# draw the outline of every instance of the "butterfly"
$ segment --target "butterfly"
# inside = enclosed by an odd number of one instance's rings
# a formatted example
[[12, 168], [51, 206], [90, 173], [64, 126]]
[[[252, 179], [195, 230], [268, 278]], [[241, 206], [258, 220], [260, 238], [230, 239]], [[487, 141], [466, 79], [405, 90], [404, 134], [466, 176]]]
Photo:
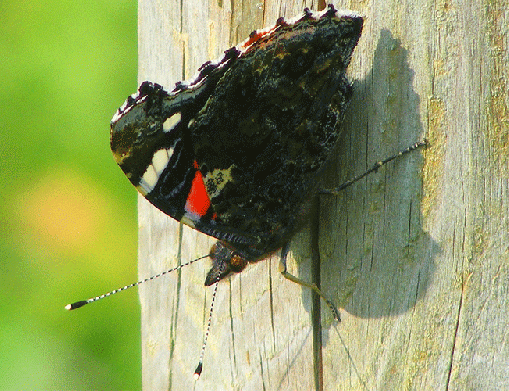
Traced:
[[306, 8], [302, 16], [290, 21], [279, 18], [275, 26], [254, 32], [242, 43], [225, 51], [221, 60], [203, 64], [194, 78], [187, 82], [179, 82], [170, 93], [158, 84], [146, 81], [118, 110], [111, 121], [111, 148], [116, 161], [129, 180], [146, 199], [167, 215], [217, 240], [210, 251], [212, 266], [204, 283], [209, 286], [233, 273], [241, 272], [248, 264], [262, 260], [285, 245], [306, 221], [312, 198], [317, 191], [317, 179], [331, 156], [342, 130], [341, 125], [345, 110], [352, 94], [352, 87], [345, 74], [353, 52], [362, 32], [363, 18], [356, 15], [341, 15], [331, 4], [324, 11], [315, 13]]

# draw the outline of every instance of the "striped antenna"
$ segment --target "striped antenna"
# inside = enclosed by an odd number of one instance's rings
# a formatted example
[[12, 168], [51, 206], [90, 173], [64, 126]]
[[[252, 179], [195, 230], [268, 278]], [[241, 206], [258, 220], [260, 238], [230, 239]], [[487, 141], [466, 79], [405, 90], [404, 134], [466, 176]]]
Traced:
[[199, 363], [196, 368], [194, 374], [194, 380], [198, 380], [202, 372], [203, 368], [203, 360], [206, 346], [208, 337], [210, 331], [212, 316], [214, 305], [215, 300], [218, 288], [219, 278], [218, 278], [215, 284], [214, 290], [213, 292], [211, 304], [207, 326], [204, 337], [200, 356]]
[[318, 194], [327, 194], [338, 195], [340, 191], [341, 191], [373, 172], [376, 172], [379, 168], [393, 160], [394, 160], [413, 151], [422, 147], [427, 147], [428, 145], [427, 139], [422, 141], [417, 142], [403, 150], [394, 155], [389, 157], [384, 160], [376, 162], [372, 167], [363, 173], [343, 183], [338, 187], [334, 189], [328, 190], [320, 190]]
[[[65, 307], [66, 310], [73, 310], [82, 307], [87, 304], [97, 301], [133, 287], [139, 286], [139, 285], [148, 281], [153, 280], [174, 271], [178, 270], [195, 262], [202, 259], [206, 258], [210, 256], [210, 254], [206, 255], [188, 262], [145, 279], [139, 281], [135, 283], [130, 284], [102, 295], [85, 300], [76, 302], [71, 304], [67, 304]], [[216, 288], [217, 291], [217, 285]]]

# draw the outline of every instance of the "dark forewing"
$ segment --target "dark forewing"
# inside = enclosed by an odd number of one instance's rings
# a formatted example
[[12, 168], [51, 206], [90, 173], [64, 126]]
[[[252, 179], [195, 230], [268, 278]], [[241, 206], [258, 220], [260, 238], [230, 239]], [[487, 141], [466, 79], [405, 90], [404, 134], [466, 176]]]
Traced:
[[[250, 259], [278, 249], [297, 228], [307, 209], [307, 203], [316, 186], [316, 176], [329, 156], [341, 131], [339, 126], [347, 103], [351, 95], [351, 84], [346, 80], [345, 72], [362, 29], [362, 19], [358, 17], [335, 17], [332, 11], [318, 18], [304, 17], [294, 25], [283, 23], [274, 33], [255, 42], [236, 61], [219, 82], [214, 93], [190, 126], [195, 156], [216, 213], [217, 221], [242, 233], [247, 233], [259, 239], [259, 244], [248, 248], [234, 247]], [[207, 227], [198, 224], [197, 228], [207, 233]]]
[[111, 123], [111, 146], [115, 159], [129, 179], [150, 202], [170, 216], [229, 244], [246, 260], [255, 260], [280, 247], [298, 227], [307, 210], [307, 203], [316, 188], [316, 176], [330, 155], [340, 133], [340, 123], [351, 94], [351, 86], [344, 75], [362, 30], [362, 18], [357, 16], [339, 16], [331, 5], [327, 11], [315, 14], [307, 10], [300, 19], [290, 22], [279, 19], [277, 25], [269, 29], [253, 32], [245, 42], [227, 51], [218, 63], [204, 63], [195, 79], [189, 83], [179, 83], [170, 94], [157, 84], [144, 82], [117, 112]]

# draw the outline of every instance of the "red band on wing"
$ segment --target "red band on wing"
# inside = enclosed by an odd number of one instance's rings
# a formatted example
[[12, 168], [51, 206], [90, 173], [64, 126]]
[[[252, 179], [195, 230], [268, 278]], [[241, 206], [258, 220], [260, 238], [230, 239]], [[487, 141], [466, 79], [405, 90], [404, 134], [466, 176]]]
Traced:
[[194, 161], [194, 168], [196, 169], [195, 176], [193, 179], [191, 188], [187, 198], [185, 207], [186, 211], [192, 214], [200, 216], [204, 216], [207, 212], [211, 205], [210, 199], [207, 193], [202, 174], [198, 169], [198, 164]]

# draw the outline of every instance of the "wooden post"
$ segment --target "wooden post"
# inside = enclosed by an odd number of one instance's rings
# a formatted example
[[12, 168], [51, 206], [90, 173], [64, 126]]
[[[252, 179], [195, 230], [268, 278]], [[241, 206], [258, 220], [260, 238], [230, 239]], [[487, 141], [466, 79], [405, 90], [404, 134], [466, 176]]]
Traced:
[[[380, 0], [372, 2], [334, 2], [338, 8], [350, 8], [366, 16], [364, 30], [349, 71], [357, 89], [346, 118], [346, 129], [335, 158], [324, 177], [324, 187], [333, 187], [374, 163], [426, 136], [432, 147], [394, 162], [346, 190], [338, 197], [320, 196], [320, 212], [314, 223], [293, 239], [290, 256], [290, 272], [311, 281], [312, 254], [318, 255], [322, 289], [341, 309], [343, 321], [337, 324], [323, 304], [320, 323], [311, 319], [311, 293], [279, 276], [277, 255], [220, 284], [201, 379], [194, 383], [193, 372], [198, 361], [212, 293], [203, 283], [208, 265], [207, 260], [140, 288], [142, 316], [143, 386], [145, 390], [272, 390], [505, 389], [509, 388], [509, 217], [508, 5], [507, 0], [475, 1]], [[220, 57], [222, 51], [247, 37], [251, 30], [273, 24], [278, 16], [292, 17], [302, 12], [303, 2], [291, 1], [196, 1], [188, 2], [139, 0], [139, 79], [158, 82], [170, 89], [176, 81], [190, 78], [204, 61]], [[139, 275], [145, 277], [207, 253], [213, 240], [173, 221], [139, 198]], [[313, 335], [319, 333], [322, 346], [313, 352]], [[306, 1], [306, 5], [315, 10], [320, 5]]]

